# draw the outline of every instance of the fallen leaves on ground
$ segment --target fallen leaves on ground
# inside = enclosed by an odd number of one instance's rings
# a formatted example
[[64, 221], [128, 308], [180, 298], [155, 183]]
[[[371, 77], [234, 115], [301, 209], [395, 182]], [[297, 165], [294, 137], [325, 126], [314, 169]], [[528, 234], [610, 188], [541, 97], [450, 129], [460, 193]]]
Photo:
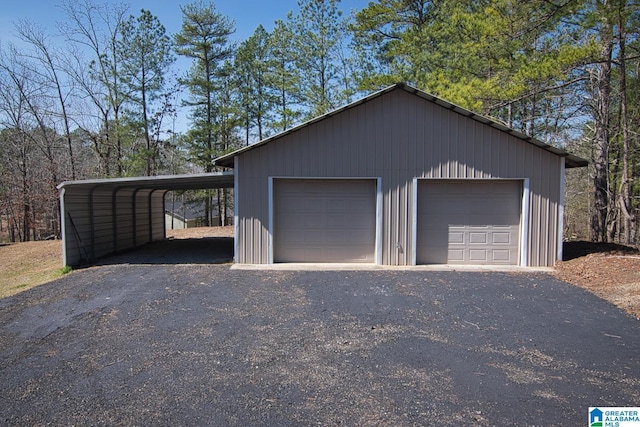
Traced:
[[562, 280], [585, 289], [610, 302], [637, 318], [640, 319], [640, 253], [636, 248], [621, 245], [601, 243], [579, 242], [566, 242], [565, 247], [565, 261], [557, 263], [555, 270], [555, 276]]

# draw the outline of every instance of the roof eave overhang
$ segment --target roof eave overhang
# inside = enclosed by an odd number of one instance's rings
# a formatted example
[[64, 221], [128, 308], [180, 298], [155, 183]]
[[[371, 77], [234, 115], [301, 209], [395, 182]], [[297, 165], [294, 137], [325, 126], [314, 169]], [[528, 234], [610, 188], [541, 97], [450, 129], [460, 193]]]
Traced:
[[231, 170], [230, 172], [220, 172], [196, 174], [174, 175], [166, 175], [147, 177], [114, 178], [72, 181], [65, 181], [57, 186], [58, 190], [69, 189], [83, 190], [84, 189], [92, 190], [99, 189], [117, 189], [152, 190], [171, 191], [224, 188], [232, 188], [234, 183], [234, 174]]
[[563, 157], [565, 157], [565, 167], [568, 168], [576, 168], [587, 167], [590, 163], [586, 160], [577, 156], [571, 154], [567, 154]]

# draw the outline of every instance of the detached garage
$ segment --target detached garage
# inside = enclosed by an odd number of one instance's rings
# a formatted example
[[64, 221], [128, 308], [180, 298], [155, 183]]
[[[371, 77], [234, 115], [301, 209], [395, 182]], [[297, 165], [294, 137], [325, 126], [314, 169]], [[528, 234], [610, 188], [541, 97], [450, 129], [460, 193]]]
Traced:
[[528, 266], [552, 266], [561, 256], [563, 217], [564, 169], [587, 166], [585, 160], [526, 136], [495, 122], [408, 86], [397, 84], [280, 134], [216, 159], [216, 165], [234, 168], [235, 224], [235, 259], [237, 263], [264, 264], [281, 262], [358, 263], [389, 265], [441, 264], [498, 264]]

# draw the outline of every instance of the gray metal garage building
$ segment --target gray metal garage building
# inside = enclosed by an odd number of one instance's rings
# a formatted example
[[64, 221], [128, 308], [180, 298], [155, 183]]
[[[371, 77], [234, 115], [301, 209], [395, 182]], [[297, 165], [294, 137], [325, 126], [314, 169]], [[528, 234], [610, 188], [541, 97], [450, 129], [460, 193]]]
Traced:
[[72, 265], [164, 238], [164, 197], [167, 191], [185, 189], [234, 188], [235, 263], [264, 264], [281, 262], [360, 263], [387, 265], [446, 264], [500, 264], [537, 267], [553, 265], [562, 255], [565, 168], [585, 167], [587, 161], [409, 86], [397, 84], [275, 136], [216, 159], [216, 165], [233, 168], [233, 172], [210, 174], [65, 182], [60, 187], [63, 223], [64, 263]]
[[442, 264], [501, 264], [527, 266], [551, 266], [561, 257], [563, 221], [565, 168], [587, 166], [585, 160], [522, 134], [493, 121], [403, 84], [397, 84], [280, 134], [217, 159], [215, 165], [235, 168], [235, 259], [237, 263], [264, 264], [279, 262], [347, 262], [389, 265]]

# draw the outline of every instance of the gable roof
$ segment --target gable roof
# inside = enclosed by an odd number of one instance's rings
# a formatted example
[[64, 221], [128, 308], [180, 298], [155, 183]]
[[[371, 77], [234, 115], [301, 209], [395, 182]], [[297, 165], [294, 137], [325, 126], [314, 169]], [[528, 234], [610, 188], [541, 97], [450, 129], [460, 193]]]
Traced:
[[588, 161], [559, 148], [550, 145], [512, 129], [492, 119], [480, 115], [403, 83], [397, 83], [335, 110], [329, 112], [275, 135], [217, 158], [213, 161], [216, 166], [234, 167], [234, 157], [272, 142], [282, 137], [347, 110], [396, 90], [403, 90], [452, 111], [507, 133], [519, 139], [564, 158], [566, 167], [571, 168], [584, 167], [588, 165]]

